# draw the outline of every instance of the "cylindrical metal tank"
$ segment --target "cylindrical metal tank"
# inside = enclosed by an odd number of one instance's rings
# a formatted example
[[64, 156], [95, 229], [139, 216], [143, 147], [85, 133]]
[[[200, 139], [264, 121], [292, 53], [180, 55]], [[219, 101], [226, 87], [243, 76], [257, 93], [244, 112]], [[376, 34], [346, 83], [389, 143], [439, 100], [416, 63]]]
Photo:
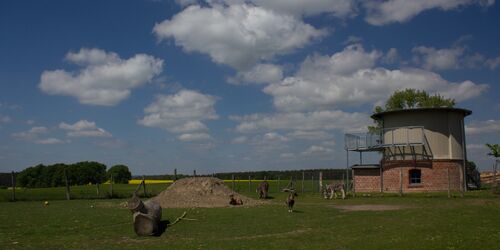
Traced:
[[472, 113], [470, 110], [455, 108], [419, 108], [417, 109], [410, 109], [391, 111], [374, 114], [372, 118], [382, 121], [383, 127], [382, 137], [385, 144], [408, 144], [412, 143], [417, 144], [422, 142], [428, 146], [427, 150], [431, 153], [433, 159], [463, 159], [463, 152], [464, 118]]

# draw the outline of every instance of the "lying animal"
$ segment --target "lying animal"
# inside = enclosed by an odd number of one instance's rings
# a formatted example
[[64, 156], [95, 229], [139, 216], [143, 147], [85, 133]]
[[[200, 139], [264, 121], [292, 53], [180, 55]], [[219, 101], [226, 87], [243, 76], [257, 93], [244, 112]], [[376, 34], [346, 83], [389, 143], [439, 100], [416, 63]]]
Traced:
[[241, 198], [236, 199], [235, 200], [234, 195], [230, 194], [232, 195], [229, 196], [230, 200], [229, 204], [232, 205], [243, 205], [243, 200], [242, 202]]
[[259, 199], [263, 198], [266, 199], [267, 199], [268, 196], [267, 196], [269, 188], [269, 183], [266, 181], [262, 181], [257, 188], [256, 191], [259, 195]]
[[290, 192], [285, 203], [286, 204], [288, 208], [288, 212], [293, 212], [293, 207], [295, 203], [295, 202], [294, 198], [299, 195], [293, 191], [291, 192]]
[[332, 184], [327, 185], [324, 190], [323, 193], [325, 199], [330, 199], [334, 198], [337, 199], [337, 192], [340, 192], [342, 196], [342, 199], [345, 199], [345, 194], [344, 187], [343, 183], [335, 184], [332, 183]]

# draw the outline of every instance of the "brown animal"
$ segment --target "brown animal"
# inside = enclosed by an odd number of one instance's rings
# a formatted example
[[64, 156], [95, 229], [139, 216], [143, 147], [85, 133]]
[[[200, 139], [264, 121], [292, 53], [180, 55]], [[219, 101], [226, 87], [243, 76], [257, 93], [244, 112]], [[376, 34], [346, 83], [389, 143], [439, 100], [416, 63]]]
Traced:
[[262, 181], [257, 188], [256, 191], [259, 195], [259, 199], [263, 198], [266, 199], [267, 199], [268, 196], [269, 184], [267, 181]]
[[243, 200], [242, 202], [241, 198], [236, 199], [235, 200], [234, 195], [231, 194], [229, 197], [230, 197], [230, 201], [229, 204], [232, 205], [243, 205]]
[[325, 199], [330, 199], [334, 198], [337, 199], [337, 192], [340, 192], [342, 196], [342, 199], [345, 199], [345, 194], [344, 187], [343, 183], [335, 184], [332, 183], [332, 184], [327, 185], [324, 190], [323, 193]]
[[289, 194], [285, 203], [286, 204], [288, 208], [288, 212], [293, 212], [293, 207], [295, 203], [295, 200], [294, 200], [296, 196], [299, 196], [293, 191], [292, 190]]

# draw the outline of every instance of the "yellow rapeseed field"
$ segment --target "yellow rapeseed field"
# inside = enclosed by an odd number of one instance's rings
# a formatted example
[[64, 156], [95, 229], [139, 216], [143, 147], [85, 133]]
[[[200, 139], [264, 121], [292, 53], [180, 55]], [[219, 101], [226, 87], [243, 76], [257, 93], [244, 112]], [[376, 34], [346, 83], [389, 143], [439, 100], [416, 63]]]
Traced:
[[[147, 184], [166, 184], [173, 183], [173, 180], [152, 180], [146, 179], [145, 182]], [[142, 181], [142, 179], [132, 179], [131, 181], [130, 179], [128, 184], [132, 184], [137, 185], [141, 183]]]

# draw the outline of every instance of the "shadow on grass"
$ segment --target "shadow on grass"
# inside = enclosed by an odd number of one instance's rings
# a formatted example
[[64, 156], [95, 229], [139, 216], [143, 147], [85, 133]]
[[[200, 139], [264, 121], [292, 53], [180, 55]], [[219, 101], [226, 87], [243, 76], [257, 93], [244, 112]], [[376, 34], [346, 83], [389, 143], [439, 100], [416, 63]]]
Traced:
[[168, 220], [164, 220], [160, 221], [160, 222], [158, 226], [158, 231], [153, 235], [157, 237], [158, 237], [162, 235], [166, 230], [168, 226], [170, 223], [170, 221]]

